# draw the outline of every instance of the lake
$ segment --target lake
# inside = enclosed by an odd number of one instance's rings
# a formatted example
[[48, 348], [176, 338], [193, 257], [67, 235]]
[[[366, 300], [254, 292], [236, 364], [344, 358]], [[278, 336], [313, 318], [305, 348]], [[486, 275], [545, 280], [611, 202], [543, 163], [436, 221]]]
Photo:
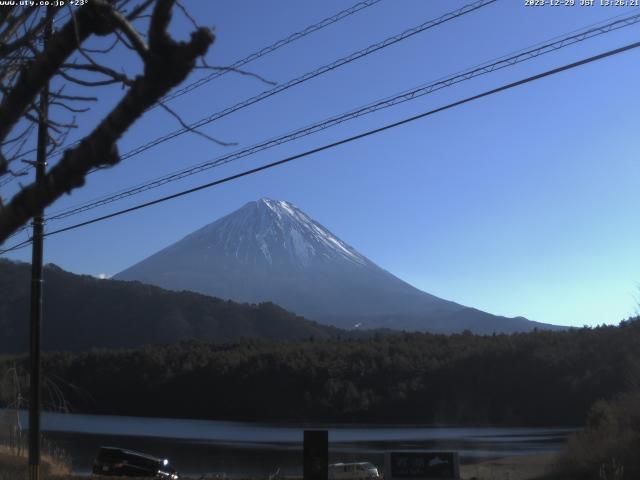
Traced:
[[[71, 456], [74, 472], [89, 473], [98, 446], [117, 446], [141, 451], [167, 458], [184, 474], [224, 473], [228, 475], [246, 475], [265, 476], [279, 468], [282, 474], [300, 474], [302, 470], [302, 441], [304, 425], [289, 425], [199, 420], [49, 413], [43, 413], [42, 426], [46, 440], [65, 450]], [[370, 461], [382, 467], [384, 451], [451, 450], [459, 452], [463, 463], [476, 459], [558, 451], [572, 429], [560, 428], [522, 428], [405, 426], [314, 425], [309, 428], [324, 428], [329, 431], [330, 461]], [[23, 425], [27, 425], [27, 414], [23, 412]]]

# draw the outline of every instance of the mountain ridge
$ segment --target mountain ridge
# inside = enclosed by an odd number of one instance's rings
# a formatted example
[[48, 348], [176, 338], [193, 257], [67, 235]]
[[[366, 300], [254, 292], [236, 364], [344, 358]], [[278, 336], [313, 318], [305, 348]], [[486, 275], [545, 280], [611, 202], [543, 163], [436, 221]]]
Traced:
[[[561, 328], [520, 318], [513, 319], [492, 315], [421, 291], [377, 265], [294, 205], [286, 201], [264, 198], [248, 203], [115, 275], [119, 280], [136, 280], [174, 290], [189, 290], [236, 301], [253, 303], [271, 301], [309, 319], [343, 328], [392, 328], [398, 330], [434, 331], [448, 333], [469, 329], [475, 333], [484, 333], [526, 331], [536, 328]], [[450, 319], [449, 325], [441, 323], [446, 318]]]
[[[94, 348], [127, 348], [150, 344], [170, 344], [185, 340], [208, 340], [220, 343], [236, 341], [245, 338], [284, 340], [288, 339], [329, 338], [344, 335], [341, 330], [302, 318], [272, 303], [252, 304], [241, 304], [187, 291], [182, 292], [170, 291], [138, 282], [126, 282], [74, 274], [49, 263], [44, 269], [43, 328], [43, 348], [50, 351], [55, 350], [84, 351]], [[28, 352], [29, 305], [30, 264], [0, 259], [0, 332], [0, 354]]]

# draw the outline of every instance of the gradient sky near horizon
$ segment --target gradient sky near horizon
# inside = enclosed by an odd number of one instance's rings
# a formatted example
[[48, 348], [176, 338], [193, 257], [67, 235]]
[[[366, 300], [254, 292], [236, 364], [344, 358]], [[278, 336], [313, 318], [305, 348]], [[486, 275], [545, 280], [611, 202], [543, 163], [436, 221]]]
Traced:
[[[250, 201], [264, 196], [290, 201], [382, 267], [430, 294], [500, 315], [523, 316], [537, 321], [576, 326], [615, 323], [637, 313], [640, 272], [638, 204], [640, 133], [640, 51], [634, 50], [505, 92], [271, 170], [94, 225], [47, 238], [44, 259], [76, 273], [112, 275]], [[494, 4], [419, 34], [202, 128], [207, 134], [239, 145], [225, 148], [195, 135], [184, 135], [89, 177], [86, 186], [55, 203], [50, 213], [221, 155], [618, 15], [640, 13], [640, 8], [592, 5], [527, 7], [524, 0], [500, 0]], [[640, 40], [640, 26], [634, 25], [435, 93], [139, 195], [48, 226], [58, 228], [194, 186], [407, 117], [483, 91], [576, 60]], [[383, 0], [377, 4], [244, 67], [279, 84], [357, 50], [471, 2], [452, 0]], [[356, 3], [352, 1], [185, 1], [198, 23], [215, 27], [217, 39], [206, 57], [211, 65], [226, 65]], [[170, 103], [190, 123], [271, 87], [249, 76], [229, 74]], [[121, 153], [180, 127], [170, 115], [158, 109], [147, 113], [120, 141]], [[106, 89], [94, 111], [83, 116], [73, 140], [93, 126], [123, 92], [117, 87]], [[139, 62], [130, 55], [115, 52], [109, 61], [128, 72], [139, 69]], [[177, 10], [172, 30], [184, 38], [193, 27]], [[7, 256], [29, 262], [29, 248]], [[190, 81], [209, 72], [197, 71]], [[9, 196], [16, 182], [1, 194]]]

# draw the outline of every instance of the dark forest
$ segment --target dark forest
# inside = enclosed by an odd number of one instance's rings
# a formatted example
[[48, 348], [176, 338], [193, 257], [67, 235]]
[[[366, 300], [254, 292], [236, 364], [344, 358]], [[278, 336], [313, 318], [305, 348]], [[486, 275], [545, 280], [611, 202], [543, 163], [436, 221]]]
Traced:
[[[467, 332], [448, 336], [422, 333], [376, 334], [370, 338], [316, 339], [278, 341], [249, 339], [227, 344], [194, 341], [116, 350], [95, 350], [84, 353], [50, 353], [44, 359], [44, 375], [63, 392], [68, 408], [73, 412], [239, 420], [310, 422], [336, 421], [341, 422], [484, 425], [583, 425], [592, 403], [638, 389], [640, 378], [640, 319], [633, 319], [614, 326], [576, 329], [560, 332], [541, 331], [508, 335], [478, 336]], [[0, 369], [16, 362], [23, 372], [26, 367], [26, 357], [4, 357], [0, 362]]]

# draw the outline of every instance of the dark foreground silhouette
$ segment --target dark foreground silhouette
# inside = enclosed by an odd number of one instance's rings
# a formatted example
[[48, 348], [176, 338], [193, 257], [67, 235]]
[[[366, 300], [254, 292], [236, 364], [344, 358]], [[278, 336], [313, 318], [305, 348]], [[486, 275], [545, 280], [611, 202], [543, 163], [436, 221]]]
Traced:
[[[44, 356], [44, 375], [56, 385], [75, 412], [131, 415], [262, 421], [329, 421], [375, 423], [404, 422], [415, 424], [521, 425], [542, 426], [583, 426], [592, 403], [636, 388], [640, 381], [640, 323], [638, 319], [611, 326], [556, 332], [545, 331], [507, 335], [478, 336], [468, 333], [447, 336], [419, 333], [376, 335], [367, 339], [314, 339], [286, 341], [249, 340], [226, 344], [191, 341], [170, 345], [117, 350], [96, 350], [86, 353], [55, 353]], [[24, 377], [28, 361], [25, 357], [0, 358], [0, 371], [16, 362]]]

